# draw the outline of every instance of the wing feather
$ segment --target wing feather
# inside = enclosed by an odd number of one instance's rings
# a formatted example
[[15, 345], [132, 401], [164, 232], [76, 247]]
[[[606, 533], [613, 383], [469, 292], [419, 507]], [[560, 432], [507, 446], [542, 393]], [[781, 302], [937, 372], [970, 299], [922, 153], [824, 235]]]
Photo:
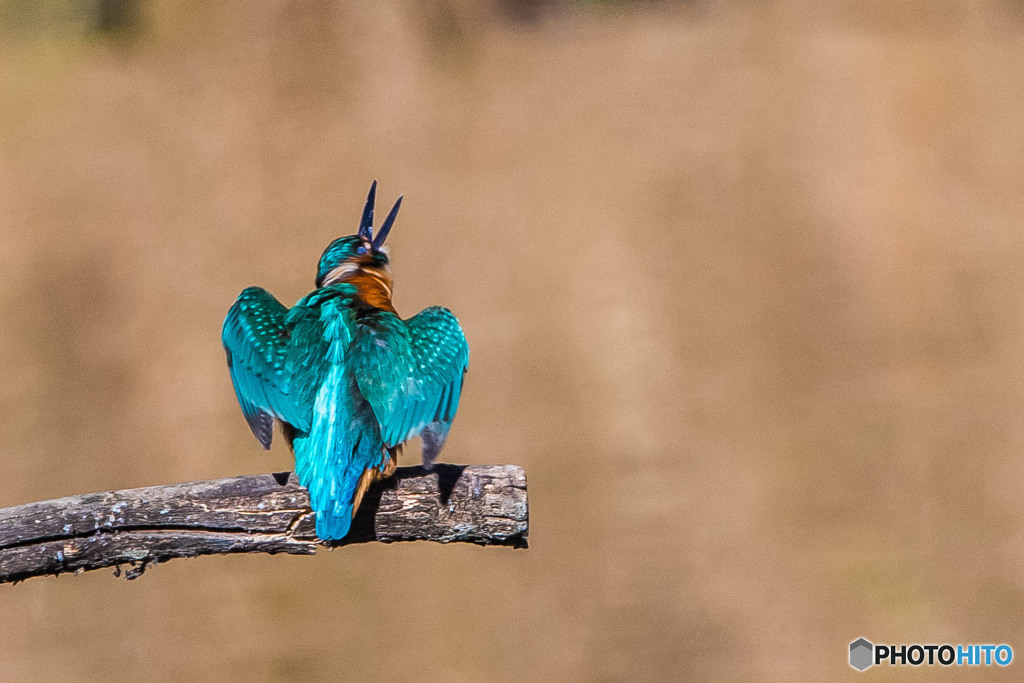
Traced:
[[391, 448], [429, 429], [439, 451], [456, 412], [469, 357], [468, 345], [461, 327], [453, 313], [441, 307], [430, 307], [404, 322], [389, 313], [381, 313], [360, 326], [354, 341], [357, 351], [354, 367], [358, 387], [371, 406], [380, 425], [384, 442]]
[[308, 416], [304, 416], [293, 396], [285, 366], [292, 331], [286, 321], [288, 309], [267, 291], [256, 286], [243, 290], [230, 309], [225, 319], [222, 331], [222, 340], [226, 353], [231, 379], [244, 416], [254, 434], [265, 449], [269, 449], [272, 440], [274, 419], [279, 418], [300, 429], [308, 428]]

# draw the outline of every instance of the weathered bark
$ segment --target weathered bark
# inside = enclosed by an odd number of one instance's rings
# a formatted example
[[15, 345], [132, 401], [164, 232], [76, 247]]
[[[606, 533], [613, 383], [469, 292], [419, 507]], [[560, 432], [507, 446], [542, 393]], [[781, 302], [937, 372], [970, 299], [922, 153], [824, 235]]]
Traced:
[[[131, 580], [156, 563], [179, 557], [248, 552], [315, 554], [317, 545], [328, 545], [316, 537], [307, 493], [290, 474], [249, 476], [82, 495], [0, 509], [0, 583], [18, 581], [37, 576], [86, 571], [105, 567], [127, 565], [126, 576]], [[431, 472], [420, 468], [399, 468], [395, 476], [374, 486], [366, 495], [348, 537], [332, 546], [377, 541], [385, 542], [421, 540], [527, 547], [528, 527], [526, 477], [521, 466], [469, 466], [437, 465]]]

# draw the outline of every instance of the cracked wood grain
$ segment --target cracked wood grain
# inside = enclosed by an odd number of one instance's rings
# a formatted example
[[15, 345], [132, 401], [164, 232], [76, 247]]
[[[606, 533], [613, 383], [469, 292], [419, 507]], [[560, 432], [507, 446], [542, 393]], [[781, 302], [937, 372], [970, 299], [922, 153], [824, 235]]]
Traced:
[[124, 564], [127, 578], [134, 579], [150, 567], [166, 560], [212, 554], [265, 552], [313, 555], [319, 545], [421, 540], [526, 547], [529, 530], [525, 470], [515, 465], [455, 466], [438, 464], [431, 472], [419, 467], [399, 468], [395, 476], [374, 486], [366, 495], [347, 538], [332, 544], [317, 539], [307, 493], [293, 474], [267, 474], [88, 494], [0, 509], [0, 583], [21, 581], [33, 577], [114, 567], [117, 575]]

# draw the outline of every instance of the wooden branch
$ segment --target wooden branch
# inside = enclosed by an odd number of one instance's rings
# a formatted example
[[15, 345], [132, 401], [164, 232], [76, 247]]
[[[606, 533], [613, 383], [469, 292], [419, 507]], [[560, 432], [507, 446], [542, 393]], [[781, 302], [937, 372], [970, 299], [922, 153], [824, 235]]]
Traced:
[[[251, 552], [315, 554], [317, 545], [329, 545], [316, 537], [308, 495], [293, 475], [287, 473], [249, 476], [82, 495], [0, 509], [0, 583], [20, 581], [31, 577], [97, 569], [127, 565], [126, 578], [135, 579], [151, 566], [169, 559], [202, 555]], [[516, 465], [466, 466], [438, 465], [431, 472], [419, 467], [399, 468], [395, 476], [368, 490], [348, 537], [333, 546], [374, 541], [386, 542], [419, 540], [527, 547], [528, 515], [525, 471]]]

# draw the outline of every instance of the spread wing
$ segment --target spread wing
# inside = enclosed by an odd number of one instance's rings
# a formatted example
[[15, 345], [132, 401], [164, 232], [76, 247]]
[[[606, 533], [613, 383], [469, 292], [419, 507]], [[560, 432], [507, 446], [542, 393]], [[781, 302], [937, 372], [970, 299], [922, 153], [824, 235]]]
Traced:
[[456, 317], [444, 307], [430, 307], [404, 322], [392, 314], [381, 312], [360, 326], [355, 339], [356, 351], [353, 369], [359, 389], [371, 406], [380, 425], [383, 439], [390, 448], [420, 434], [424, 439], [424, 463], [430, 465], [443, 444], [457, 410], [469, 357], [468, 344]]
[[274, 419], [279, 418], [300, 429], [308, 428], [308, 417], [299, 408], [299, 403], [292, 394], [286, 365], [292, 326], [286, 320], [288, 309], [267, 291], [256, 286], [244, 289], [228, 312], [223, 325], [222, 336], [231, 378], [244, 416], [254, 434], [266, 450], [270, 448], [273, 432]]

